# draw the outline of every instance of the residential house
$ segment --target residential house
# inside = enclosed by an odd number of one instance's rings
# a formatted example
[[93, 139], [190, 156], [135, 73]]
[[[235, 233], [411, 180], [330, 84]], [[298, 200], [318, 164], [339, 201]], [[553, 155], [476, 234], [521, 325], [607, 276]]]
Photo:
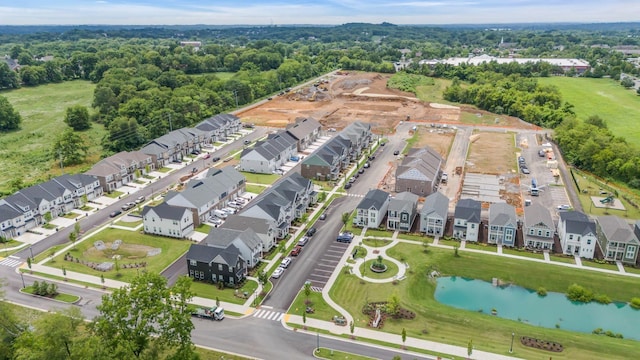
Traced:
[[420, 231], [429, 236], [442, 237], [444, 233], [448, 216], [449, 198], [440, 192], [435, 192], [426, 197], [420, 212]]
[[413, 224], [417, 214], [417, 206], [419, 198], [418, 196], [409, 192], [402, 192], [393, 197], [389, 203], [387, 214], [387, 229], [392, 230], [396, 230], [408, 232], [411, 231]]
[[145, 233], [178, 238], [185, 238], [193, 232], [194, 228], [193, 214], [189, 209], [181, 207], [172, 206], [166, 203], [162, 203], [156, 206], [145, 206], [142, 211], [143, 223]]
[[395, 177], [395, 188], [397, 192], [407, 191], [420, 196], [427, 196], [436, 191], [442, 175], [442, 167], [444, 163], [442, 156], [429, 146], [419, 149], [410, 149], [408, 154], [404, 158], [401, 164], [396, 168]]
[[477, 242], [478, 238], [481, 221], [481, 203], [477, 200], [465, 198], [466, 199], [460, 199], [456, 205], [454, 214], [453, 237], [462, 240]]
[[346, 168], [350, 163], [350, 156], [352, 144], [350, 140], [341, 136], [337, 136], [332, 138], [311, 155], [305, 157], [301, 166], [301, 175], [307, 179], [330, 180], [335, 180], [339, 177], [340, 171]]
[[18, 63], [17, 59], [12, 59], [9, 55], [5, 55], [4, 60], [4, 61], [8, 66], [10, 70], [15, 71], [19, 71], [21, 67], [22, 66]]
[[516, 237], [516, 233], [518, 226], [518, 221], [514, 206], [504, 203], [492, 203], [489, 208], [488, 243], [512, 247], [515, 247]]
[[353, 224], [356, 226], [374, 228], [378, 228], [387, 213], [391, 198], [389, 193], [377, 189], [373, 189], [368, 192], [357, 206], [356, 211], [356, 215], [353, 220]]
[[225, 207], [227, 203], [233, 200], [241, 194], [245, 192], [246, 184], [244, 176], [236, 170], [232, 165], [220, 169], [214, 168], [209, 169], [203, 178], [192, 179], [185, 184], [182, 191], [169, 191], [165, 196], [165, 202], [170, 205], [189, 209], [193, 212], [194, 224], [197, 227], [211, 217], [214, 210]]
[[541, 250], [544, 249], [552, 250], [554, 242], [555, 225], [550, 212], [547, 208], [539, 204], [533, 204], [524, 208], [524, 231], [523, 235], [525, 248]]
[[350, 156], [351, 161], [357, 161], [361, 155], [363, 150], [369, 147], [372, 140], [371, 124], [358, 121], [355, 121], [343, 129], [338, 136], [348, 139], [351, 143]]
[[264, 252], [271, 250], [276, 244], [277, 227], [274, 221], [267, 219], [235, 214], [228, 216], [224, 223], [219, 227], [224, 229], [239, 230], [241, 231], [249, 228], [253, 230], [260, 238], [262, 242], [262, 247]]
[[206, 132], [200, 130], [195, 128], [181, 128], [183, 129], [174, 130], [162, 136], [151, 141], [141, 148], [141, 152], [151, 156], [157, 169], [165, 166], [171, 162], [181, 162], [184, 157], [200, 149], [205, 140]]
[[239, 131], [241, 127], [240, 118], [232, 114], [218, 114], [204, 120], [194, 127], [205, 134], [205, 143], [209, 143], [226, 141], [228, 136]]
[[316, 119], [309, 117], [305, 118], [296, 118], [294, 123], [286, 126], [287, 133], [293, 137], [297, 142], [297, 151], [301, 152], [307, 148], [320, 137], [321, 129], [321, 124]]
[[282, 165], [289, 161], [291, 157], [297, 154], [297, 141], [285, 131], [281, 131], [274, 134], [270, 134], [267, 139], [256, 143], [253, 148], [247, 148], [242, 151], [240, 161], [240, 170], [245, 172], [271, 174]]
[[252, 229], [248, 228], [244, 230], [238, 230], [218, 228], [213, 228], [202, 242], [204, 245], [225, 249], [232, 245], [238, 248], [242, 257], [246, 262], [248, 268], [254, 268], [259, 262], [262, 257], [262, 241]]
[[132, 182], [151, 171], [155, 170], [155, 164], [152, 156], [139, 151], [135, 151], [129, 152], [123, 151], [101, 160], [97, 163], [88, 171], [84, 174], [95, 176], [99, 181], [102, 188], [103, 192], [109, 193], [128, 183]]
[[210, 282], [215, 283], [221, 282], [230, 286], [234, 286], [241, 283], [245, 279], [247, 272], [246, 262], [242, 257], [238, 248], [232, 244], [225, 248], [194, 244], [190, 248], [186, 255], [188, 275], [195, 280]]
[[600, 216], [596, 218], [597, 224], [597, 229], [598, 243], [604, 255], [604, 259], [608, 261], [619, 261], [626, 264], [635, 264], [637, 260], [638, 250], [640, 243], [631, 226], [623, 219], [617, 216]]
[[577, 211], [562, 211], [560, 214], [557, 230], [562, 250], [564, 254], [590, 259], [594, 259], [595, 248], [597, 241], [597, 229], [595, 221], [591, 219], [584, 213]]

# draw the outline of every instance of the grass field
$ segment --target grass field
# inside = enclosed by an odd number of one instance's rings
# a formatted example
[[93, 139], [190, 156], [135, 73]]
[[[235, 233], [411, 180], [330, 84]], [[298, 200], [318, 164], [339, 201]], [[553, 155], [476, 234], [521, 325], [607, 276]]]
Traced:
[[[89, 107], [92, 101], [95, 85], [89, 81], [75, 81], [44, 85], [0, 92], [0, 96], [5, 96], [22, 117], [21, 131], [0, 134], [0, 166], [3, 170], [0, 176], [0, 190], [10, 190], [10, 182], [20, 173], [25, 183], [30, 183], [40, 179], [46, 180], [49, 175], [56, 176], [61, 174], [60, 167], [50, 152], [55, 139], [67, 126], [63, 121], [66, 109], [73, 105], [83, 105]], [[65, 168], [66, 173], [77, 172], [98, 161], [101, 154], [101, 139], [106, 133], [104, 126], [97, 124], [92, 124], [92, 129], [82, 132], [90, 147], [87, 163], [79, 166]]]
[[[248, 300], [245, 298], [239, 297], [234, 294], [236, 294], [236, 289], [229, 288], [219, 289], [215, 284], [198, 281], [193, 281], [191, 288], [195, 296], [216, 300], [217, 297], [220, 301], [238, 304], [243, 304]], [[241, 288], [237, 289], [237, 293], [240, 295], [247, 293], [249, 298], [253, 295], [258, 286], [257, 282], [248, 279]]]
[[276, 181], [276, 180], [282, 176], [275, 174], [261, 174], [245, 172], [241, 172], [242, 175], [245, 176], [247, 184], [248, 183], [252, 183], [256, 184], [269, 185]]
[[[69, 303], [73, 303], [79, 300], [81, 298], [78, 296], [59, 292], [54, 296], [53, 295], [52, 299], [63, 302]], [[32, 294], [33, 296], [34, 290], [33, 286], [26, 286], [28, 287], [22, 289], [21, 291], [28, 294]]]
[[615, 135], [626, 138], [631, 143], [637, 143], [640, 139], [640, 129], [637, 125], [637, 120], [640, 116], [640, 98], [634, 91], [625, 89], [616, 81], [609, 79], [577, 78], [565, 77], [538, 78], [539, 83], [553, 85], [559, 88], [562, 95], [562, 99], [574, 105], [574, 110], [579, 119], [584, 119], [596, 114], [606, 121], [608, 127]]
[[437, 78], [433, 78], [435, 84], [431, 85], [420, 85], [416, 86], [416, 97], [423, 101], [430, 102], [434, 102], [448, 104], [454, 104], [443, 99], [442, 95], [444, 90], [451, 84], [451, 80]]
[[[387, 319], [383, 331], [393, 334], [400, 334], [402, 327], [407, 328], [407, 336], [449, 343], [465, 347], [469, 339], [473, 339], [475, 349], [508, 355], [512, 331], [518, 336], [523, 335], [560, 342], [565, 348], [564, 352], [552, 354], [554, 359], [596, 359], [606, 355], [608, 359], [621, 359], [634, 358], [640, 350], [640, 342], [566, 331], [561, 329], [549, 329], [469, 311], [460, 310], [438, 303], [434, 298], [435, 284], [425, 275], [432, 269], [436, 269], [443, 275], [457, 275], [489, 281], [493, 277], [531, 289], [545, 287], [548, 291], [565, 292], [570, 283], [577, 283], [592, 289], [596, 293], [607, 294], [613, 299], [628, 301], [634, 296], [638, 296], [637, 279], [545, 264], [461, 251], [459, 257], [454, 257], [452, 251], [430, 247], [428, 255], [423, 253], [420, 246], [402, 243], [387, 251], [388, 255], [398, 258], [405, 258], [410, 266], [407, 278], [396, 285], [386, 284], [361, 283], [356, 276], [342, 273], [330, 291], [331, 297], [351, 314], [359, 327], [366, 327], [367, 320], [360, 311], [365, 301], [386, 301], [394, 292], [400, 296], [402, 306], [416, 312], [416, 320], [401, 320]], [[515, 341], [513, 356], [530, 359], [546, 359], [550, 354], [522, 346]]]

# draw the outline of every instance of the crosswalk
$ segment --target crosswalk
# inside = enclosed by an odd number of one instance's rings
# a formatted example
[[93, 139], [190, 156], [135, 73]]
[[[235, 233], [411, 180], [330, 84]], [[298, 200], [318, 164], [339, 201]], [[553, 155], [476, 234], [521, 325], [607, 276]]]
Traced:
[[253, 313], [253, 317], [260, 318], [260, 319], [276, 321], [281, 321], [281, 320], [284, 315], [285, 314], [281, 312], [262, 309], [259, 309], [259, 310]]
[[21, 264], [22, 262], [23, 261], [19, 258], [14, 256], [10, 256], [0, 261], [0, 265], [10, 267], [15, 267]]
[[364, 198], [364, 195], [360, 194], [347, 193], [347, 196], [351, 197]]
[[322, 287], [312, 286], [310, 287], [311, 291], [316, 292], [322, 292], [323, 290], [323, 288]]

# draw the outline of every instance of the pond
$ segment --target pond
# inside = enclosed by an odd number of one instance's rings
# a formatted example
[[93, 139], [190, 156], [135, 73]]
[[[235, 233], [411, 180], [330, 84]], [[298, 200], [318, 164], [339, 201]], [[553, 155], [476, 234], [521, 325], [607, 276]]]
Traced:
[[539, 296], [535, 291], [516, 286], [494, 286], [489, 282], [459, 277], [438, 277], [435, 298], [438, 302], [454, 307], [474, 311], [481, 311], [490, 317], [493, 309], [497, 311], [496, 316], [538, 326], [550, 328], [559, 328], [572, 331], [590, 333], [595, 329], [600, 328], [605, 331], [622, 334], [626, 338], [640, 340], [640, 311], [622, 303], [613, 303], [606, 305], [593, 302], [587, 304], [569, 301], [564, 294], [549, 292], [546, 297]]

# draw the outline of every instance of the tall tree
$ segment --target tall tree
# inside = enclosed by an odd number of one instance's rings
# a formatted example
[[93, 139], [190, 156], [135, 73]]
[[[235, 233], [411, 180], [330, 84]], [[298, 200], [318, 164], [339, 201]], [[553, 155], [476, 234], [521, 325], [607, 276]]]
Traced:
[[24, 325], [19, 321], [16, 314], [7, 302], [3, 301], [4, 297], [4, 293], [1, 287], [5, 284], [0, 279], [0, 360], [6, 360], [13, 359], [13, 341], [20, 336], [24, 329]]
[[15, 110], [9, 101], [4, 97], [0, 95], [0, 131], [9, 131], [19, 129], [21, 121], [21, 117], [19, 113]]
[[88, 130], [91, 126], [90, 120], [89, 113], [88, 109], [84, 106], [80, 105], [74, 105], [66, 109], [66, 113], [64, 121], [65, 123], [76, 131]]
[[62, 161], [63, 165], [74, 165], [82, 163], [85, 159], [89, 148], [82, 136], [76, 133], [71, 129], [67, 129], [66, 131], [59, 135], [52, 149], [54, 157], [59, 161]]

